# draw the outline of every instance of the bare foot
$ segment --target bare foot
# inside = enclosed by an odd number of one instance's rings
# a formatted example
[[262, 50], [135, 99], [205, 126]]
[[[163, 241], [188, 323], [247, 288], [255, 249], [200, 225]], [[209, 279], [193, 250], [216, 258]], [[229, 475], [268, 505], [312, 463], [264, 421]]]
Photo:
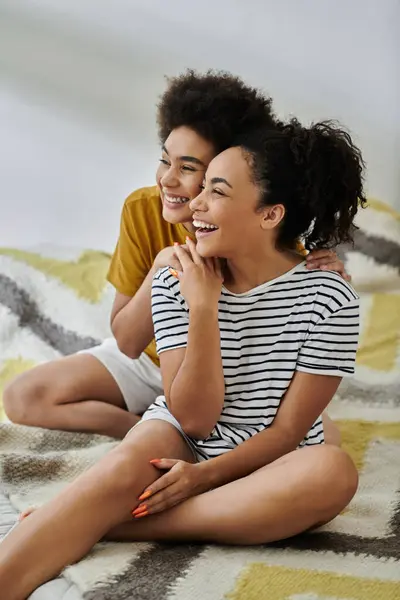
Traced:
[[4, 537], [3, 535], [2, 541], [4, 541], [23, 520], [30, 515], [36, 510], [36, 507], [32, 506], [33, 507], [29, 507], [23, 511], [19, 514], [18, 519], [5, 535]]

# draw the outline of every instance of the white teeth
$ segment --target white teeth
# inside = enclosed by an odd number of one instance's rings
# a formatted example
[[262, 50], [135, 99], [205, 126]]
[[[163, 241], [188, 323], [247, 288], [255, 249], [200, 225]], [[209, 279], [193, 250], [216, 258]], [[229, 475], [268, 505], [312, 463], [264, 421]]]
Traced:
[[166, 195], [165, 194], [165, 199], [170, 203], [178, 204], [182, 204], [188, 202], [189, 199], [184, 197], [173, 197]]
[[204, 222], [197, 220], [193, 220], [193, 224], [196, 228], [203, 229], [207, 229], [214, 230], [218, 229], [218, 227], [212, 224]]

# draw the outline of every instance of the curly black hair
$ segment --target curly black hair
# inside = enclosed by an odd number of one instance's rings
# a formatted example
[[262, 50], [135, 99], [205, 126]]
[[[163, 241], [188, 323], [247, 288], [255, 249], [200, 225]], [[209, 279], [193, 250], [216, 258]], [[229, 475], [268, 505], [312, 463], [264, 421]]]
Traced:
[[272, 100], [256, 88], [248, 86], [239, 78], [227, 72], [209, 70], [204, 75], [188, 68], [183, 74], [169, 79], [167, 88], [162, 96], [157, 108], [157, 119], [160, 143], [164, 144], [171, 131], [181, 126], [188, 126], [214, 145], [216, 153], [223, 151], [232, 145], [234, 137], [256, 129], [274, 127], [276, 122], [272, 109]]
[[331, 247], [343, 242], [351, 242], [356, 227], [353, 222], [359, 206], [365, 207], [366, 200], [363, 188], [363, 174], [364, 164], [360, 150], [354, 144], [349, 134], [333, 122], [329, 121], [314, 124], [308, 128], [304, 127], [295, 118], [273, 129], [267, 130], [237, 141], [237, 145], [242, 147], [251, 167], [254, 181], [259, 185], [261, 190], [260, 207], [277, 204], [282, 204], [285, 208], [285, 215], [279, 229], [277, 242], [280, 247], [293, 248], [296, 240], [302, 238], [307, 249], [319, 247]]

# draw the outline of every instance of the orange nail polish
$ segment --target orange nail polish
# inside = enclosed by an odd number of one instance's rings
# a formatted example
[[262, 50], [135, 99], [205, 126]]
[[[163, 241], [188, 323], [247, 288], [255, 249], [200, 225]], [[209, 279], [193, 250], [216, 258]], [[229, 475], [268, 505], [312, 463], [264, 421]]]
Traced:
[[149, 514], [148, 511], [144, 511], [146, 512], [143, 512], [139, 514], [135, 515], [134, 519], [135, 518], [137, 519], [139, 518], [147, 516]]
[[169, 268], [169, 272], [172, 273], [170, 274], [176, 278], [178, 278], [178, 273], [175, 269]]
[[152, 493], [150, 490], [146, 490], [141, 496], [138, 497], [139, 501], [142, 501], [150, 497]]
[[148, 507], [146, 506], [148, 505], [139, 505], [133, 512], [132, 510], [132, 515], [135, 516], [138, 514], [143, 513], [141, 512], [146, 512]]
[[156, 464], [162, 461], [160, 460], [162, 459], [153, 459], [149, 461], [151, 464], [155, 464], [154, 463]]

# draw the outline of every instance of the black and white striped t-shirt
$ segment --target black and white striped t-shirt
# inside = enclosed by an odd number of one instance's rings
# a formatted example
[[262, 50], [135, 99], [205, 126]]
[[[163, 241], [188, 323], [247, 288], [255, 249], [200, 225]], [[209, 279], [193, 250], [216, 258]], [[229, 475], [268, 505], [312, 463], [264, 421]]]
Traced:
[[[285, 274], [242, 294], [235, 294], [223, 287], [219, 303], [219, 320], [223, 369], [225, 382], [225, 401], [219, 421], [211, 435], [206, 439], [195, 442], [199, 454], [205, 453], [204, 458], [221, 454], [271, 425], [296, 370], [319, 375], [348, 376], [354, 373], [359, 326], [359, 299], [351, 286], [335, 273], [318, 270], [309, 271], [303, 262]], [[179, 281], [164, 268], [154, 276], [152, 292], [152, 312], [158, 353], [187, 346], [189, 318], [188, 308], [180, 292]], [[321, 444], [324, 440], [321, 416], [315, 423], [301, 445]]]

